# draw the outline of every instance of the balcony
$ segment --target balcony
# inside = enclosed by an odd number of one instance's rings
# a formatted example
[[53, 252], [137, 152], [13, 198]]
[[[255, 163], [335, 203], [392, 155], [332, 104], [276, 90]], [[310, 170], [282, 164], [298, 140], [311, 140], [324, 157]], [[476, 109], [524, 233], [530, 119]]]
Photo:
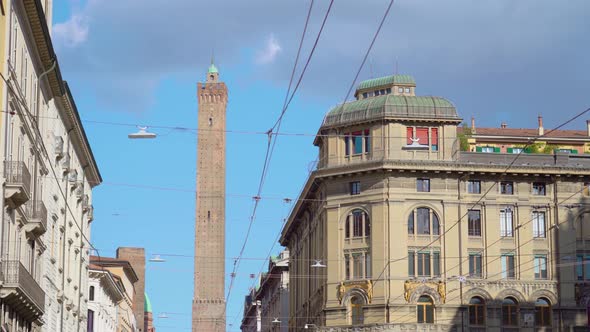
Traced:
[[44, 312], [45, 294], [41, 287], [22, 264], [20, 261], [5, 261], [0, 263], [0, 281], [3, 285], [0, 289], [0, 296], [6, 304], [15, 309], [27, 320], [41, 322], [42, 316]]
[[38, 236], [44, 234], [47, 229], [47, 219], [48, 213], [43, 201], [29, 201], [25, 203], [25, 214], [28, 220], [25, 224], [25, 231], [32, 233]]
[[24, 162], [16, 161], [4, 161], [4, 175], [6, 182], [5, 198], [8, 204], [13, 208], [15, 208], [27, 202], [30, 198], [30, 194], [31, 176]]

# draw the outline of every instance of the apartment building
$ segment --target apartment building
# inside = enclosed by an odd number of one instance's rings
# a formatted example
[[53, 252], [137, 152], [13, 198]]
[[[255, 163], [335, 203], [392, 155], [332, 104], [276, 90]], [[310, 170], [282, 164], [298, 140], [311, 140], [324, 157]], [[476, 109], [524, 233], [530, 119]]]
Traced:
[[89, 291], [88, 302], [87, 325], [84, 330], [88, 332], [117, 332], [118, 322], [117, 311], [118, 305], [124, 298], [124, 294], [119, 280], [110, 272], [106, 269], [98, 265], [90, 264], [89, 269]]
[[7, 331], [78, 331], [86, 327], [88, 269], [88, 251], [90, 247], [90, 224], [93, 218], [92, 189], [102, 181], [69, 87], [62, 79], [57, 58], [50, 37], [50, 29], [52, 1], [24, 0], [22, 1], [2, 1], [3, 29], [2, 73], [0, 150], [3, 158], [2, 168], [3, 180], [2, 220], [0, 224], [1, 247], [0, 326]]
[[533, 140], [510, 141], [514, 136], [496, 137], [493, 144], [503, 144], [499, 149], [480, 149], [481, 144], [492, 144], [479, 127], [472, 133], [463, 132], [462, 120], [453, 104], [443, 97], [418, 96], [415, 82], [410, 76], [393, 75], [360, 83], [355, 100], [336, 107], [326, 114], [314, 142], [319, 149], [318, 167], [310, 175], [281, 235], [280, 243], [290, 251], [290, 310], [289, 331], [308, 329], [322, 331], [585, 331], [588, 325], [590, 240], [589, 213], [590, 156], [570, 142], [568, 151], [553, 149], [547, 153], [513, 153], [518, 143], [526, 151], [529, 143], [548, 142], [554, 145], [556, 134], [560, 139], [570, 134], [554, 132], [537, 140], [538, 128], [534, 128]]
[[277, 256], [272, 256], [269, 260], [268, 271], [261, 274], [258, 286], [254, 289], [245, 297], [244, 312], [241, 328], [243, 332], [257, 331], [270, 332], [284, 332], [288, 331], [289, 317], [289, 254], [288, 250], [284, 250]]

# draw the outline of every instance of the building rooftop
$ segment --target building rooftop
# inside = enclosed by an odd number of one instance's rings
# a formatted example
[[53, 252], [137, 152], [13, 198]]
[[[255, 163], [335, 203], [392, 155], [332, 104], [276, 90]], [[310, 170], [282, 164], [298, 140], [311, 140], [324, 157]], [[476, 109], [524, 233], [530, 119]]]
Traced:
[[[476, 133], [471, 135], [482, 136], [500, 136], [523, 137], [534, 137], [538, 136], [538, 128], [486, 128], [476, 127]], [[548, 137], [557, 138], [571, 138], [590, 139], [587, 130], [555, 130], [553, 131], [547, 130], [544, 136]], [[463, 132], [463, 127], [458, 127], [457, 133], [459, 134]]]
[[449, 101], [441, 97], [425, 96], [401, 96], [390, 94], [348, 102], [338, 106], [329, 111], [325, 117], [323, 122], [322, 127], [343, 125], [345, 124], [383, 119], [388, 118], [408, 120], [450, 120], [460, 122], [461, 120], [457, 113], [455, 106]]
[[388, 76], [366, 80], [359, 83], [357, 90], [361, 90], [379, 87], [389, 85], [399, 84], [402, 85], [416, 85], [415, 81], [413, 77], [409, 75], [392, 75]]

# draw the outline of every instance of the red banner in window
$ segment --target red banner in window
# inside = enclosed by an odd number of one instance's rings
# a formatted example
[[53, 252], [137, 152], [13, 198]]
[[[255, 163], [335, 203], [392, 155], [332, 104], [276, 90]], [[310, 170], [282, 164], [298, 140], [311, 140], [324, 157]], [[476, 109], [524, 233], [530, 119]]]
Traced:
[[421, 145], [428, 145], [428, 128], [416, 128], [416, 138], [420, 139], [419, 140], [418, 143]]
[[431, 135], [432, 145], [438, 145], [438, 128], [431, 128]]

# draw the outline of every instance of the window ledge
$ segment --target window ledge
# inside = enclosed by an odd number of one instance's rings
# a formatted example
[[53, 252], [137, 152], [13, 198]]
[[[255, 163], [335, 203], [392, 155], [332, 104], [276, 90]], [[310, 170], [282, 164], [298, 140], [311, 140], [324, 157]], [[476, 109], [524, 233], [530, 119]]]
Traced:
[[[430, 147], [426, 145], [424, 146], [404, 146], [403, 145], [402, 150], [414, 150], [425, 151], [429, 151], [430, 149]], [[436, 151], [435, 151], [433, 152], [438, 152]]]

